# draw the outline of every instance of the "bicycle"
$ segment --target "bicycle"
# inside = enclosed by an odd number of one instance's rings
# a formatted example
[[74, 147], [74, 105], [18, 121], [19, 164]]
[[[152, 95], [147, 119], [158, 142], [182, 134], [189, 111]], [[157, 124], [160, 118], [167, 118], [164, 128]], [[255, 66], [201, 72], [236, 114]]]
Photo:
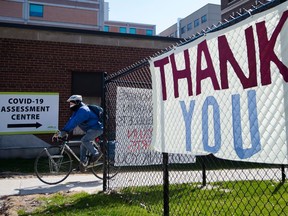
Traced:
[[[34, 170], [36, 175], [38, 179], [44, 183], [51, 185], [60, 183], [66, 179], [71, 173], [73, 169], [73, 157], [80, 164], [80, 160], [74, 151], [70, 148], [69, 143], [75, 143], [75, 141], [69, 141], [64, 139], [59, 141], [62, 143], [58, 145], [53, 145], [47, 148], [44, 148], [37, 156], [34, 163]], [[107, 171], [107, 178], [110, 179], [114, 177], [119, 171], [120, 167], [114, 166], [114, 158], [110, 157], [110, 154], [107, 153], [103, 140], [98, 139], [92, 142], [92, 143], [97, 150], [100, 154], [99, 158], [94, 162], [90, 163], [91, 156], [88, 151], [86, 163], [84, 165], [87, 170], [91, 170], [94, 175], [99, 179], [103, 179], [104, 165], [104, 154], [109, 157], [105, 160], [108, 162]]]

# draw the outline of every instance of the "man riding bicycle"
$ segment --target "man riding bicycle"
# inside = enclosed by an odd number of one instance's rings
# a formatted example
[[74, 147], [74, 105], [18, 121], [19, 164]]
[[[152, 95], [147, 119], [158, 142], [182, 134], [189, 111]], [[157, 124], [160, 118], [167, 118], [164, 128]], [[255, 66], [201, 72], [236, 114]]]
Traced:
[[99, 120], [97, 115], [89, 109], [87, 105], [82, 102], [82, 95], [71, 95], [67, 101], [70, 105], [70, 109], [74, 112], [64, 127], [60, 132], [57, 139], [67, 137], [68, 133], [70, 133], [75, 127], [79, 126], [86, 134], [81, 138], [80, 153], [80, 162], [79, 166], [81, 172], [85, 171], [86, 155], [87, 150], [92, 154], [90, 161], [92, 163], [96, 161], [101, 154], [98, 150], [94, 148], [91, 142], [96, 138], [103, 134], [103, 124]]

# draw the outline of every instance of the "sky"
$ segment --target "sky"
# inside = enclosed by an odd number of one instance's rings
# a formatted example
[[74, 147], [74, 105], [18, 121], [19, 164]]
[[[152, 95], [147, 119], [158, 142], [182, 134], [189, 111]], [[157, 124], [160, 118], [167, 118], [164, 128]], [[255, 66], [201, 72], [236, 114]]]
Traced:
[[156, 34], [158, 34], [169, 27], [176, 23], [178, 18], [184, 18], [199, 9], [205, 5], [209, 3], [218, 4], [220, 5], [221, 0], [177, 0], [179, 1], [171, 0], [104, 0], [109, 3], [109, 20], [115, 21], [119, 21], [139, 23], [156, 25]]

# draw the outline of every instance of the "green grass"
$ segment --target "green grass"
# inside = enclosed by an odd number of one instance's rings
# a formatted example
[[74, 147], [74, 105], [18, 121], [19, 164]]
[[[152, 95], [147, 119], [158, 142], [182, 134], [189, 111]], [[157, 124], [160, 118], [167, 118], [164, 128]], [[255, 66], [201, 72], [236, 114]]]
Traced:
[[122, 216], [133, 215], [150, 216], [157, 215], [147, 211], [142, 207], [133, 202], [128, 202], [123, 199], [122, 195], [114, 193], [110, 194], [106, 194], [102, 193], [90, 195], [86, 193], [82, 192], [72, 195], [66, 195], [59, 193], [55, 194], [48, 198], [38, 198], [41, 200], [42, 206], [41, 206], [33, 212], [26, 213], [23, 209], [18, 211], [18, 216], [39, 215], [54, 215], [52, 216], [63, 215], [76, 216], [81, 215], [86, 216], [90, 215], [111, 216]]
[[[206, 188], [201, 188], [197, 183], [189, 184], [184, 184], [170, 185], [170, 215], [184, 216], [189, 215], [243, 215], [256, 215], [271, 215], [273, 216], [284, 215], [288, 210], [287, 202], [288, 198], [288, 184], [283, 184], [270, 181], [237, 181], [235, 182], [223, 182], [211, 184]], [[87, 215], [116, 216], [139, 215], [143, 216], [148, 215], [163, 215], [162, 186], [151, 186], [149, 187], [130, 187], [123, 190], [119, 193], [114, 193], [108, 194], [102, 193], [90, 195], [86, 193], [78, 193], [74, 195], [66, 195], [58, 193], [48, 198], [41, 198], [42, 202], [42, 206], [32, 213], [25, 213], [22, 209], [17, 213], [22, 216], [35, 215]]]
[[[271, 180], [264, 181], [238, 181], [210, 183], [207, 187], [200, 187], [201, 183], [181, 184], [171, 184], [169, 187], [169, 202], [170, 215], [184, 216], [189, 215], [242, 215], [256, 215], [273, 215], [271, 216], [285, 215], [288, 210], [287, 199], [288, 201], [288, 183], [275, 182]], [[32, 213], [21, 210], [17, 213], [20, 215], [90, 215], [104, 215], [111, 216], [115, 215], [119, 216], [123, 215], [127, 216], [134, 215], [163, 215], [163, 185], [158, 186], [140, 187], [132, 187], [126, 188], [118, 193], [107, 194], [103, 193], [90, 195], [85, 193], [70, 195], [58, 193], [45, 198], [41, 198], [43, 202], [39, 209]], [[20, 159], [15, 159], [11, 160], [0, 160], [0, 172], [10, 171], [11, 172], [34, 173], [34, 160]]]

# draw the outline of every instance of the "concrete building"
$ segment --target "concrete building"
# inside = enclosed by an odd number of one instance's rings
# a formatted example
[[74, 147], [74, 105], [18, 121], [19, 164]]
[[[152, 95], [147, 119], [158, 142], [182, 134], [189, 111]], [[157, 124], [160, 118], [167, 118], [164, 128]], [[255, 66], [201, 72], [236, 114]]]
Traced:
[[131, 34], [148, 35], [153, 36], [151, 35], [156, 35], [156, 25], [148, 24], [144, 24], [129, 22], [112, 21], [108, 20], [109, 21], [105, 21], [103, 31], [108, 32], [126, 33]]
[[21, 24], [45, 26], [62, 27], [66, 28], [79, 29], [102, 31], [111, 32], [125, 33], [147, 35], [155, 35], [155, 25], [150, 25], [126, 22], [109, 21], [109, 4], [103, 0], [80, 0], [82, 1], [74, 0], [36, 0], [32, 1], [28, 0], [0, 0], [0, 22], [5, 22]]
[[[287, 0], [221, 0], [221, 17], [222, 21], [228, 21], [234, 18], [236, 18], [242, 15], [248, 11], [250, 11], [271, 3], [275, 3], [270, 6], [273, 7], [273, 5], [285, 2]], [[269, 8], [270, 7], [265, 7], [265, 9]]]
[[196, 34], [201, 32], [201, 31], [206, 29], [206, 28], [218, 23], [221, 19], [221, 6], [216, 4], [207, 4], [198, 10], [194, 12], [186, 17], [182, 19], [178, 19], [177, 23], [174, 24], [159, 34], [161, 36], [171, 37], [186, 38], [191, 37]]
[[229, 20], [234, 17], [235, 18], [242, 14], [246, 12], [247, 10], [252, 9], [260, 5], [264, 2], [266, 2], [266, 0], [265, 0], [261, 2], [258, 0], [221, 0], [221, 17], [223, 21], [225, 20]]

